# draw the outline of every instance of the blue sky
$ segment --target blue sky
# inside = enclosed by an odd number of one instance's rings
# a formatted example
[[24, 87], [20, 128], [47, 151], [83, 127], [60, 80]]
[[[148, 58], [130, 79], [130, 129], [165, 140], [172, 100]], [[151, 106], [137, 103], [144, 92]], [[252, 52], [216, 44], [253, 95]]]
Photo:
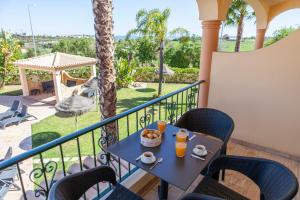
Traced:
[[[82, 34], [94, 35], [93, 22], [93, 16], [91, 4], [91, 0], [0, 0], [0, 27], [12, 32], [23, 32], [30, 33], [30, 29], [27, 9], [27, 5], [30, 4], [33, 26], [35, 34], [65, 35]], [[135, 26], [135, 15], [139, 9], [144, 8], [148, 9], [155, 8], [163, 9], [168, 7], [172, 10], [169, 22], [169, 30], [178, 27], [183, 27], [187, 29], [192, 33], [201, 35], [201, 25], [198, 19], [198, 13], [196, 5], [196, 0], [114, 0], [114, 31], [115, 35], [125, 35], [127, 31]], [[275, 30], [280, 27], [300, 24], [300, 9], [289, 11], [274, 19], [271, 23], [267, 34], [269, 35]], [[248, 22], [245, 26], [244, 36], [250, 36], [255, 35], [255, 26], [252, 22]], [[236, 31], [234, 27], [227, 27], [224, 32], [230, 35], [235, 35]]]

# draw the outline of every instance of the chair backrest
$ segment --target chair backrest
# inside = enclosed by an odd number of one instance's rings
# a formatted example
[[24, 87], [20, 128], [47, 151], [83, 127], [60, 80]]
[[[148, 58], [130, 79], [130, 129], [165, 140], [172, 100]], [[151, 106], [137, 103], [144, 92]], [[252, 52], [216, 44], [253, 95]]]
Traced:
[[72, 87], [77, 85], [76, 81], [71, 80], [67, 80], [66, 84], [68, 88], [69, 87]]
[[49, 87], [54, 87], [54, 83], [53, 80], [48, 81], [42, 82], [42, 86], [44, 90], [45, 89]]
[[288, 168], [281, 164], [277, 162], [271, 160], [259, 158], [244, 157], [238, 156], [221, 156], [213, 161], [210, 165], [208, 170], [209, 176], [221, 169], [228, 169], [236, 171], [241, 173], [249, 177], [252, 181], [256, 183], [260, 189], [261, 195], [261, 199], [268, 200], [290, 200], [295, 197], [298, 191], [298, 181], [296, 177]]
[[12, 105], [10, 109], [12, 111], [17, 111], [18, 110], [20, 105], [20, 101], [18, 100], [14, 100]]
[[114, 186], [116, 183], [116, 179], [114, 170], [110, 167], [106, 166], [101, 166], [86, 170], [85, 170], [81, 172], [66, 176], [54, 184], [51, 188], [48, 199], [51, 200], [78, 200], [89, 188], [98, 183], [103, 181], [107, 181], [113, 184]]
[[19, 117], [25, 117], [27, 114], [28, 107], [25, 105], [23, 105], [21, 110], [21, 114], [20, 112]]
[[182, 128], [188, 129], [189, 131], [198, 132], [210, 135], [218, 138], [222, 140], [226, 144], [230, 137], [233, 131], [234, 127], [234, 123], [231, 117], [226, 114], [223, 112], [215, 109], [209, 108], [200, 108], [198, 109], [193, 109], [183, 114], [180, 118], [175, 124], [175, 126]]

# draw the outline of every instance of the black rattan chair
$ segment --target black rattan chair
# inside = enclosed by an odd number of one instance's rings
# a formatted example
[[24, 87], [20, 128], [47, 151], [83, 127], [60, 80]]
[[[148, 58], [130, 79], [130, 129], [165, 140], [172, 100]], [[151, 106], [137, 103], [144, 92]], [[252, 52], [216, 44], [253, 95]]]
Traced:
[[[226, 155], [227, 147], [227, 143], [234, 129], [234, 123], [231, 117], [225, 113], [221, 111], [215, 109], [209, 108], [201, 108], [197, 109], [193, 109], [183, 114], [180, 118], [175, 124], [175, 126], [186, 129], [193, 132], [198, 132], [206, 134], [221, 139], [224, 143], [220, 153], [222, 155]], [[225, 174], [225, 170], [223, 170], [222, 177], [223, 181]]]
[[52, 186], [49, 195], [49, 200], [77, 200], [84, 195], [85, 192], [94, 185], [100, 182], [107, 181], [113, 185], [113, 190], [111, 194], [105, 199], [110, 200], [141, 200], [143, 199], [121, 185], [117, 183], [116, 178], [115, 172], [111, 167], [105, 166], [101, 166], [91, 169], [87, 170], [67, 176], [63, 178]]
[[297, 179], [293, 173], [287, 168], [281, 164], [277, 162], [271, 160], [259, 158], [244, 157], [238, 156], [221, 156], [212, 162], [209, 167], [207, 176], [204, 179], [196, 188], [194, 192], [196, 193], [214, 196], [225, 199], [238, 199], [240, 200], [247, 199], [240, 194], [228, 188], [210, 177], [214, 174], [221, 169], [228, 169], [236, 171], [241, 173], [250, 178], [260, 189], [261, 194], [260, 199], [267, 200], [289, 200], [293, 199], [296, 195], [298, 191], [298, 183]]

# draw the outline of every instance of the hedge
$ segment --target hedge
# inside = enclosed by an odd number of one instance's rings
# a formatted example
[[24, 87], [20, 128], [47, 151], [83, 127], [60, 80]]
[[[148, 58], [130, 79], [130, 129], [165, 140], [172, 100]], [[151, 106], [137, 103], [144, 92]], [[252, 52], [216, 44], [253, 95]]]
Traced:
[[[33, 70], [26, 70], [26, 75], [27, 79], [31, 79], [32, 77], [37, 76], [39, 77], [39, 81], [47, 81], [52, 79], [52, 74], [48, 72], [39, 71]], [[91, 73], [90, 67], [82, 67], [82, 68], [70, 70], [66, 71], [73, 77], [78, 78], [86, 78], [86, 79], [90, 77], [90, 73]], [[13, 73], [15, 74], [10, 74], [11, 78], [10, 81], [5, 85], [18, 85], [20, 84], [19, 75], [18, 73]]]
[[[198, 79], [199, 69], [197, 68], [169, 68], [171, 69], [176, 73], [172, 76], [165, 76], [165, 82], [170, 83], [192, 83], [197, 81]], [[134, 76], [134, 80], [138, 82], [158, 82], [159, 79], [158, 74], [155, 73], [155, 67], [139, 67], [136, 71], [136, 72]], [[82, 68], [80, 69], [67, 71], [69, 72], [71, 76], [75, 77], [84, 78], [88, 78], [90, 75], [90, 69], [86, 68]], [[49, 80], [53, 77], [50, 73], [40, 72], [28, 70], [27, 75], [28, 79], [34, 75], [38, 75], [42, 82], [43, 81]], [[15, 85], [20, 84], [19, 78], [19, 74], [14, 74], [10, 76], [13, 76], [12, 80], [8, 83], [5, 84], [9, 85]]]
[[[169, 68], [172, 69], [175, 73], [175, 74], [171, 76], [164, 76], [165, 80], [165, 82], [170, 83], [192, 83], [197, 81], [199, 76], [199, 69], [197, 68]], [[134, 80], [138, 82], [158, 82], [159, 78], [158, 74], [154, 73], [156, 68], [152, 67], [141, 67], [136, 70], [136, 72], [134, 76]]]

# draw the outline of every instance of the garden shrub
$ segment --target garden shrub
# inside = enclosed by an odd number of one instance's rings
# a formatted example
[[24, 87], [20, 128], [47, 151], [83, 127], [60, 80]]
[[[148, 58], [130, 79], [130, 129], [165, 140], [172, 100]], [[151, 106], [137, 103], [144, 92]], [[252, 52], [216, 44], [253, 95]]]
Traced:
[[[166, 82], [169, 83], [192, 83], [197, 81], [198, 79], [199, 69], [197, 68], [170, 68], [176, 73], [172, 76], [165, 76]], [[135, 70], [135, 74], [132, 76], [134, 81], [141, 82], [158, 82], [158, 74], [155, 73], [155, 67], [140, 67]], [[69, 70], [68, 72], [72, 77], [83, 78], [89, 78], [90, 76], [90, 67], [86, 67], [74, 70]], [[30, 70], [26, 71], [27, 76], [29, 79], [36, 75], [40, 78], [41, 81], [51, 80], [52, 76], [50, 73], [39, 71], [35, 71]], [[20, 84], [19, 77], [19, 73], [14, 73], [16, 74], [11, 74], [10, 82], [6, 83], [9, 85], [15, 85]]]
[[124, 88], [129, 86], [134, 81], [133, 77], [135, 73], [135, 68], [137, 68], [137, 62], [134, 58], [130, 63], [126, 60], [128, 59], [121, 58], [115, 62], [116, 74], [116, 83], [119, 89], [120, 88]]
[[[31, 79], [34, 77], [38, 77], [38, 78], [40, 82], [45, 81], [51, 80], [52, 78], [52, 74], [48, 72], [41, 71], [35, 70], [26, 70], [26, 75], [27, 79]], [[83, 67], [81, 68], [69, 70], [67, 71], [72, 77], [77, 78], [81, 78], [86, 79], [90, 78], [91, 74], [91, 67]], [[20, 83], [19, 75], [17, 69], [14, 73], [9, 74], [9, 78], [7, 84], [8, 85], [19, 85]]]

